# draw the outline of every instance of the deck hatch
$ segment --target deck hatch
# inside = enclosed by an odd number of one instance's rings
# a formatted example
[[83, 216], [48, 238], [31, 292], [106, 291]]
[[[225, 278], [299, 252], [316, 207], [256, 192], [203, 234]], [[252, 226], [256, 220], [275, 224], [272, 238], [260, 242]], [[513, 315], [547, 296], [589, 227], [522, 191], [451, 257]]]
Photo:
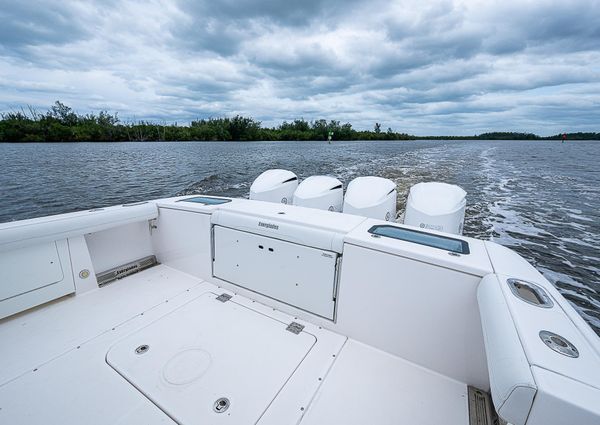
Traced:
[[[286, 324], [231, 301], [222, 303], [216, 300], [217, 294], [206, 293], [112, 346], [106, 356], [107, 363], [158, 407], [179, 424], [225, 424], [256, 423], [316, 343], [316, 337], [306, 332], [296, 334], [286, 331]], [[143, 344], [151, 348], [142, 355], [137, 354], [135, 349]]]

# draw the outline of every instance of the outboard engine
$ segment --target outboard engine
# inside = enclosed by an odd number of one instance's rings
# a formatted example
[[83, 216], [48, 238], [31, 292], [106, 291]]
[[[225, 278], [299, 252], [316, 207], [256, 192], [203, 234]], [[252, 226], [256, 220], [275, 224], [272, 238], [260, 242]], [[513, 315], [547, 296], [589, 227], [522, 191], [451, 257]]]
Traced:
[[404, 217], [404, 224], [410, 225], [426, 229], [430, 229], [449, 233], [462, 234], [465, 213], [466, 201], [466, 192], [458, 186], [444, 183], [432, 182], [427, 183], [420, 183], [411, 187], [408, 197]]
[[397, 197], [396, 184], [391, 180], [379, 177], [369, 176], [356, 178], [350, 182], [347, 188], [344, 200], [343, 211], [345, 213], [389, 221], [394, 221], [396, 217], [396, 207]]
[[294, 205], [339, 212], [342, 210], [343, 196], [343, 185], [339, 180], [333, 177], [325, 176], [311, 176], [300, 183], [294, 194], [293, 203]]
[[292, 198], [295, 191], [298, 186], [298, 177], [291, 171], [280, 169], [272, 169], [264, 172], [255, 179], [250, 188], [250, 199], [270, 202], [287, 204], [292, 202]]

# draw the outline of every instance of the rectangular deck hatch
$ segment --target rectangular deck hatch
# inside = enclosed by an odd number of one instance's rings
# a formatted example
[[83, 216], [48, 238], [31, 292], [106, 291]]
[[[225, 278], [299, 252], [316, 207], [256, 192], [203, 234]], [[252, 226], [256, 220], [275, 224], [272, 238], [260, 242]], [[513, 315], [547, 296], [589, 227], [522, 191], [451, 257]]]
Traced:
[[286, 330], [289, 324], [276, 320], [235, 303], [235, 297], [227, 302], [217, 301], [218, 294], [206, 293], [114, 345], [106, 356], [108, 364], [179, 424], [225, 424], [256, 423], [316, 342], [316, 337], [305, 332], [293, 333]]

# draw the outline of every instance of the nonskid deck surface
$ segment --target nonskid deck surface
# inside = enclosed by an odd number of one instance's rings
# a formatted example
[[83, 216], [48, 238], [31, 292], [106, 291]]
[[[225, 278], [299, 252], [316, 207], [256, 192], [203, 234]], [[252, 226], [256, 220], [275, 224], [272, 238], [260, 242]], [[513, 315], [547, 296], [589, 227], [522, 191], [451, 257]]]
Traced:
[[337, 424], [465, 424], [469, 424], [467, 390], [465, 385], [353, 340], [349, 340], [343, 349], [303, 421], [302, 425]]
[[[64, 299], [0, 322], [0, 367], [0, 423], [23, 424], [49, 423], [80, 424], [226, 423], [293, 424], [301, 423], [392, 424], [468, 424], [467, 389], [465, 385], [345, 337], [310, 324], [166, 266], [160, 265], [89, 293]], [[229, 408], [221, 414], [213, 410], [214, 404], [221, 396], [229, 399]], [[293, 321], [305, 326], [299, 335], [286, 329]], [[216, 299], [223, 292], [233, 297], [223, 302]], [[149, 347], [142, 355], [134, 351], [143, 344]]]

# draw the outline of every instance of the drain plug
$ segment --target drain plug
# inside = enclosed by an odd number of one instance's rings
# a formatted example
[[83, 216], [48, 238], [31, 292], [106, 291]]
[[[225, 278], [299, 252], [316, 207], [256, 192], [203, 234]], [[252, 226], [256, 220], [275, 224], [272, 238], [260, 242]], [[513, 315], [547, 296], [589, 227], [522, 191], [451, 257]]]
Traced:
[[214, 402], [213, 409], [216, 413], [222, 413], [226, 411], [229, 407], [230, 406], [230, 402], [228, 398], [222, 397], [221, 397]]
[[144, 354], [149, 351], [149, 346], [145, 344], [139, 346], [135, 349], [135, 353], [139, 355]]

